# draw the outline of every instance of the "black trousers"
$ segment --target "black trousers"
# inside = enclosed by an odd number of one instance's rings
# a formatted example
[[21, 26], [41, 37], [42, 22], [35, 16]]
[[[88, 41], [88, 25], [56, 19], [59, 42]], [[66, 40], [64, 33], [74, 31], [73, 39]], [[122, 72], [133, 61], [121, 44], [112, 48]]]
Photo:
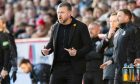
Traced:
[[102, 71], [95, 71], [93, 72], [86, 72], [84, 75], [84, 79], [83, 77], [84, 84], [103, 84], [102, 74], [103, 76]]
[[105, 79], [104, 82], [104, 84], [114, 84], [114, 79]]
[[53, 71], [50, 78], [50, 83], [48, 84], [82, 84], [82, 82], [83, 74], [78, 74], [74, 73], [73, 69], [71, 65], [57, 65], [59, 66], [55, 66], [53, 69]]

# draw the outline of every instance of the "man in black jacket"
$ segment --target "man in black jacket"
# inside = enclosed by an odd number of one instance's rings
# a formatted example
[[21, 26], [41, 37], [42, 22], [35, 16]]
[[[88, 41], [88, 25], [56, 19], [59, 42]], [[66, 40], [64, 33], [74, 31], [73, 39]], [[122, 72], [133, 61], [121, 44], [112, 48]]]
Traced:
[[116, 71], [115, 84], [123, 84], [122, 77], [122, 70], [124, 63], [133, 63], [135, 59], [140, 57], [140, 29], [131, 22], [132, 15], [130, 11], [126, 9], [121, 9], [123, 10], [119, 10], [117, 14], [118, 19], [120, 26], [118, 27], [120, 27], [116, 32], [114, 36], [114, 42], [113, 40], [114, 47], [113, 58], [110, 60], [106, 62], [102, 65], [101, 64], [101, 68], [104, 68], [114, 62], [117, 64], [117, 69]]
[[85, 56], [90, 50], [90, 46], [91, 42], [88, 30], [86, 25], [75, 19], [71, 16], [71, 6], [70, 4], [66, 2], [61, 2], [63, 3], [60, 3], [57, 9], [57, 11], [58, 21], [54, 24], [52, 28], [52, 32], [50, 40], [47, 46], [43, 49], [42, 48], [42, 53], [45, 55], [47, 55], [53, 52], [54, 52], [54, 58], [51, 71], [52, 74], [51, 75], [50, 84], [81, 84], [82, 82], [83, 73], [85, 72]]
[[97, 52], [98, 50], [98, 46], [99, 46], [101, 42], [98, 36], [98, 34], [102, 33], [101, 32], [100, 25], [97, 23], [93, 23], [95, 22], [91, 23], [90, 23], [88, 27], [88, 28], [90, 35], [90, 36], [92, 40], [92, 51], [89, 52], [86, 56], [86, 73], [84, 75], [84, 84], [103, 84], [102, 76], [103, 72], [102, 74], [103, 71], [100, 69], [99, 64], [100, 66], [103, 62], [103, 54]]

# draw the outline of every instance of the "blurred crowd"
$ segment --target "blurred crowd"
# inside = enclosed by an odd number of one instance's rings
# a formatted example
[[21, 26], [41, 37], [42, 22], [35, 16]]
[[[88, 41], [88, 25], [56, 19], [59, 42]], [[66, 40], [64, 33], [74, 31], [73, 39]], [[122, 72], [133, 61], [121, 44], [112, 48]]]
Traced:
[[49, 37], [51, 32], [51, 26], [56, 22], [57, 18], [56, 9], [59, 3], [60, 3], [63, 1], [67, 1], [72, 4], [72, 16], [83, 22], [88, 26], [91, 22], [95, 22], [99, 23], [102, 29], [102, 33], [104, 33], [108, 32], [108, 15], [113, 12], [118, 10], [119, 9], [129, 9], [133, 14], [133, 21], [136, 25], [140, 25], [138, 24], [140, 21], [140, 0], [0, 0], [0, 15], [2, 15], [4, 16], [7, 23], [7, 26], [10, 31], [15, 37], [16, 38], [20, 39], [29, 38], [36, 38]]

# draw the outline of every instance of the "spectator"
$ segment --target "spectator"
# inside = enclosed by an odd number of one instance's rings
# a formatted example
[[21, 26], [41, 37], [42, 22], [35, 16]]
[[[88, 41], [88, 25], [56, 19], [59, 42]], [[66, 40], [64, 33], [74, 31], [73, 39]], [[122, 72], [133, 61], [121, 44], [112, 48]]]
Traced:
[[14, 34], [15, 38], [18, 38], [18, 35], [25, 32], [25, 29], [26, 23], [21, 23], [15, 27], [13, 31], [14, 31]]
[[92, 22], [95, 20], [91, 17], [83, 17], [82, 20], [82, 22], [86, 24], [87, 26]]
[[25, 27], [25, 33], [22, 33], [18, 35], [19, 40], [20, 39], [31, 38], [31, 37], [33, 34], [35, 30], [34, 31], [34, 26], [32, 25], [28, 25], [28, 23]]
[[103, 10], [103, 14], [104, 13], [108, 12], [109, 8], [107, 4], [102, 2], [99, 2], [97, 6], [98, 7], [102, 9]]
[[18, 2], [17, 2], [13, 4], [14, 12], [15, 15], [17, 12], [22, 12], [23, 9], [20, 3]]
[[127, 1], [125, 0], [120, 0], [119, 3], [119, 9], [127, 9]]
[[137, 8], [136, 1], [132, 0], [128, 0], [128, 3], [127, 8], [132, 12]]
[[42, 0], [33, 0], [33, 3], [37, 14], [41, 13], [40, 12], [40, 1]]
[[136, 0], [137, 6], [140, 7], [140, 0]]
[[72, 4], [74, 4], [78, 10], [79, 11], [83, 10], [82, 9], [87, 7], [86, 4], [84, 4], [82, 0], [72, 0]]
[[34, 5], [32, 1], [33, 0], [28, 0], [26, 3], [25, 8], [28, 9], [35, 9]]
[[53, 6], [56, 10], [57, 6], [62, 2], [59, 0], [50, 0], [50, 4], [52, 8]]
[[112, 2], [111, 7], [111, 12], [115, 12], [119, 10], [119, 2], [120, 1], [116, 0]]
[[101, 16], [103, 13], [102, 9], [98, 7], [95, 7], [93, 13], [93, 18], [97, 20], [100, 16], [101, 18]]
[[12, 4], [8, 3], [7, 5], [6, 3], [6, 7], [4, 15], [6, 19], [6, 23], [8, 30], [12, 33], [13, 33], [13, 29], [14, 21], [14, 13]]
[[72, 5], [72, 16], [76, 18], [79, 17], [79, 13], [77, 7], [76, 9], [75, 5]]
[[32, 84], [38, 84], [38, 82], [41, 84], [49, 84], [50, 70], [50, 65], [46, 64], [40, 64], [32, 65], [30, 61], [27, 59], [22, 59], [19, 65], [19, 66], [23, 71], [25, 73], [30, 73], [30, 77], [32, 81]]
[[40, 3], [40, 5], [41, 9], [45, 9], [49, 8], [50, 4], [49, 5], [49, 0], [41, 0]]
[[88, 8], [86, 8], [85, 11], [85, 16], [83, 17], [87, 17], [92, 18], [93, 17], [93, 13], [94, 9], [90, 7]]
[[23, 0], [19, 1], [20, 4], [24, 11], [26, 8], [26, 4], [28, 0]]
[[44, 20], [42, 19], [38, 19], [36, 23], [36, 31], [32, 36], [32, 38], [39, 38], [46, 37], [48, 33], [48, 29], [46, 28], [46, 24]]

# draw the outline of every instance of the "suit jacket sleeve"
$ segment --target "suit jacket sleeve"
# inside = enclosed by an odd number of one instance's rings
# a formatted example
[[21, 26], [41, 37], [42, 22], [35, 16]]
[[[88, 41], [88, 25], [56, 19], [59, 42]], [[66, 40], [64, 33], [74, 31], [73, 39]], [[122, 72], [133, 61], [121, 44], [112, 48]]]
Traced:
[[[51, 49], [49, 53], [50, 54], [54, 51], [53, 46], [53, 38], [54, 30], [54, 26], [52, 26], [51, 29], [51, 34], [50, 39], [48, 43], [44, 48], [47, 49], [51, 48], [49, 49]], [[43, 52], [41, 52], [43, 56], [44, 55], [45, 56], [43, 53]]]
[[84, 24], [82, 25], [80, 25], [80, 29], [81, 27], [80, 32], [81, 38], [83, 45], [83, 47], [82, 48], [77, 50], [77, 57], [84, 57], [91, 49], [91, 41], [90, 37], [87, 26]]

